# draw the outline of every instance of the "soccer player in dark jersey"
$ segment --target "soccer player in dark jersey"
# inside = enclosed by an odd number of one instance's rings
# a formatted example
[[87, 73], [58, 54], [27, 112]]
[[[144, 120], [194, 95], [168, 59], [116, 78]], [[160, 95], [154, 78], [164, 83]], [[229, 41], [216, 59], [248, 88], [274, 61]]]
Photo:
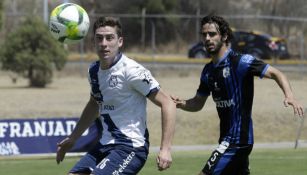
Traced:
[[245, 175], [250, 174], [249, 167], [249, 155], [252, 149], [254, 141], [253, 134], [253, 127], [251, 115], [253, 99], [254, 83], [254, 76], [269, 78], [275, 80], [285, 95], [284, 106], [292, 105], [295, 115], [303, 116], [303, 108], [294, 97], [289, 83], [285, 75], [277, 69], [250, 55], [237, 53], [231, 50], [229, 44], [232, 37], [232, 32], [227, 22], [222, 17], [210, 15], [203, 18], [201, 22], [201, 33], [205, 48], [212, 58], [211, 62], [205, 65], [201, 75], [199, 87], [194, 97], [186, 101], [174, 96], [172, 98], [176, 103], [176, 107], [186, 111], [195, 112], [202, 109], [209, 95], [211, 95], [216, 105], [217, 112], [220, 119], [220, 135], [218, 147], [213, 151], [211, 156], [200, 173], [200, 175]]

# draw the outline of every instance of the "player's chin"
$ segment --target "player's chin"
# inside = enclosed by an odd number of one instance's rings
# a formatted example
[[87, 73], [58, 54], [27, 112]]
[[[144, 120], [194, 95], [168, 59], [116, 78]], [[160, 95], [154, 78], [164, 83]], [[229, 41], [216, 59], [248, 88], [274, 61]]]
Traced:
[[207, 51], [209, 55], [213, 55], [217, 54], [217, 50], [214, 48], [210, 48], [212, 49], [207, 49]]
[[109, 59], [111, 57], [109, 53], [105, 52], [99, 52], [99, 56], [104, 59]]

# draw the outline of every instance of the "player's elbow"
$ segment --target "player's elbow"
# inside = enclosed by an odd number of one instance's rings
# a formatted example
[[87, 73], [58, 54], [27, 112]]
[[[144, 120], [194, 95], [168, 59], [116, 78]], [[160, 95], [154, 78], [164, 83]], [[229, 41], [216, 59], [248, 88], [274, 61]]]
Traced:
[[282, 72], [275, 68], [271, 66], [270, 65], [266, 73], [265, 72], [265, 76], [266, 78], [270, 78], [276, 80], [281, 79], [285, 76], [284, 75]]

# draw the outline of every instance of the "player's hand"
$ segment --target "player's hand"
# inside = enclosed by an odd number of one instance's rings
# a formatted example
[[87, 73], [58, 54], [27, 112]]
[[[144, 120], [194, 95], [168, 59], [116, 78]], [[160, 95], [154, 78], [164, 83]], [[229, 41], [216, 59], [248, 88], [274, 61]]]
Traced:
[[66, 153], [66, 152], [70, 150], [73, 146], [75, 142], [73, 139], [66, 137], [68, 138], [66, 138], [59, 143], [58, 142], [57, 146], [56, 161], [58, 165], [64, 158]]
[[288, 107], [290, 104], [293, 108], [294, 112], [294, 114], [299, 116], [302, 117], [303, 117], [304, 113], [304, 111], [303, 107], [298, 101], [293, 98], [286, 98], [285, 97], [284, 102], [285, 107]]
[[160, 151], [158, 155], [156, 160], [157, 162], [157, 166], [159, 171], [162, 171], [167, 169], [171, 166], [172, 160], [171, 154], [169, 150], [160, 150]]
[[181, 99], [177, 96], [171, 95], [171, 98], [176, 105], [177, 108], [181, 108], [184, 104], [185, 106], [185, 101]]

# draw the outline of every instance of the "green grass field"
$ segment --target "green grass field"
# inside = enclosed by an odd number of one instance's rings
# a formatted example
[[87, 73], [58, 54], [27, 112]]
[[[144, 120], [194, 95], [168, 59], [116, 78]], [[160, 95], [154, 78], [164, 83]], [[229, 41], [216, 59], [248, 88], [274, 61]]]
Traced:
[[[250, 157], [251, 175], [285, 175], [289, 174], [298, 175], [306, 175], [307, 169], [307, 148], [291, 149], [254, 149]], [[27, 159], [20, 158], [16, 159], [8, 158], [6, 159], [2, 157], [0, 160], [0, 174], [13, 175], [42, 175], [40, 174], [49, 175], [56, 175], [65, 174], [80, 157], [72, 157], [66, 158], [62, 164], [58, 165], [55, 162], [54, 158], [25, 158]], [[138, 175], [191, 175], [197, 175], [203, 166], [204, 161], [208, 159], [210, 151], [182, 151], [182, 152], [173, 152], [173, 163], [171, 168], [167, 171], [159, 172], [156, 167], [155, 159], [156, 153], [151, 153], [148, 160], [143, 169]]]

